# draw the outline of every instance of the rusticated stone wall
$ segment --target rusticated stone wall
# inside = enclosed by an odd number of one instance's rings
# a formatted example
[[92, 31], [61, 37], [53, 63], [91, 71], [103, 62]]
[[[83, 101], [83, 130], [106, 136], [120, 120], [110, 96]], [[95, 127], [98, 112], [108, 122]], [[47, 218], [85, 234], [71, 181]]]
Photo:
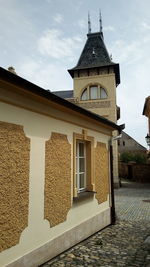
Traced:
[[45, 181], [44, 204], [44, 218], [50, 222], [50, 226], [52, 227], [61, 223], [65, 221], [69, 210], [71, 207], [71, 146], [68, 141], [66, 135], [57, 133], [52, 133], [50, 140], [46, 141], [45, 164]]
[[98, 202], [98, 204], [105, 202], [107, 199], [107, 198], [109, 191], [109, 182], [108, 178], [109, 172], [108, 174], [109, 169], [108, 156], [108, 151], [106, 147], [106, 144], [99, 142], [97, 142], [97, 145], [95, 149], [95, 189], [97, 193], [96, 194], [96, 198]]
[[96, 102], [92, 101], [94, 102], [87, 102], [83, 103], [85, 102], [80, 103], [76, 103], [83, 108], [89, 109], [90, 107], [90, 109], [95, 108], [109, 108], [110, 106], [110, 101], [94, 101]]
[[7, 249], [19, 243], [19, 239], [22, 232], [28, 225], [28, 213], [29, 191], [29, 164], [30, 142], [28, 138], [24, 135], [23, 127], [18, 125], [2, 122], [0, 122], [0, 150], [1, 154], [0, 159], [0, 222], [0, 251]]

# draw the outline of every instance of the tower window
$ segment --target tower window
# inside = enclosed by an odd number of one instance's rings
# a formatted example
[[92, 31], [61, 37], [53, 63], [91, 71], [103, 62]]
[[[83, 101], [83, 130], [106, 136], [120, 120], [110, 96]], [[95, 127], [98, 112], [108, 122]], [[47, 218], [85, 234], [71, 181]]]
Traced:
[[87, 87], [83, 92], [81, 96], [81, 100], [88, 100], [88, 98]]
[[105, 90], [106, 89], [100, 88], [100, 98], [105, 99], [103, 98], [107, 98], [107, 94]]
[[93, 86], [89, 86], [85, 89], [84, 90], [81, 96], [81, 100], [88, 100], [103, 99], [107, 98], [107, 94], [106, 90], [99, 85], [91, 85]]
[[90, 89], [90, 99], [97, 99], [98, 97], [98, 87], [96, 86], [91, 86]]

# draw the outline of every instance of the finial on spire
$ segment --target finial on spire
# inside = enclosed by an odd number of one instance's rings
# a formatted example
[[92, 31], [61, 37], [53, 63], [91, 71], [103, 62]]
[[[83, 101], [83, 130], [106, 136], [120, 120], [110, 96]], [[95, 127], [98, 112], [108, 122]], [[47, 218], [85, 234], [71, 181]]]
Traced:
[[100, 29], [100, 33], [104, 32], [103, 31], [102, 22], [101, 9], [99, 12], [99, 17]]
[[91, 31], [91, 26], [90, 15], [88, 11], [88, 32], [90, 35]]

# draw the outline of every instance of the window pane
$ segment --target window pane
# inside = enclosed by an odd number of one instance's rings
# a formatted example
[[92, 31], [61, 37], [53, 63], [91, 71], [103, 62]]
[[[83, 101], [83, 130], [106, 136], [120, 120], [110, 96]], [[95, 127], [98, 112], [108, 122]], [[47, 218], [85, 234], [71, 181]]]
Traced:
[[82, 100], [87, 100], [88, 99], [87, 90], [88, 89], [85, 89], [82, 94], [81, 99]]
[[84, 158], [80, 158], [79, 161], [79, 172], [84, 172], [85, 170], [85, 159]]
[[101, 98], [107, 98], [107, 95], [105, 89], [101, 88]]
[[79, 157], [84, 157], [84, 143], [79, 143]]
[[85, 188], [85, 177], [84, 179], [85, 175], [84, 174], [80, 174], [79, 177], [79, 189], [81, 189]]
[[98, 87], [96, 86], [91, 86], [90, 89], [90, 98], [93, 99], [97, 99], [98, 97]]

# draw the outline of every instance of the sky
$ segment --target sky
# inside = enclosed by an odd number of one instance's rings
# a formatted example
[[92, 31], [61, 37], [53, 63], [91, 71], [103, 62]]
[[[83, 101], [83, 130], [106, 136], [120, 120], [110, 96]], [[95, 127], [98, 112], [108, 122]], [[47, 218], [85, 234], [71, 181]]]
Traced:
[[103, 24], [103, 28], [104, 40], [108, 51], [112, 56], [113, 61], [120, 64], [121, 83], [117, 88], [117, 104], [121, 109], [121, 118], [117, 123], [126, 125], [125, 131], [141, 144], [146, 147], [145, 136], [147, 135], [148, 127], [147, 118], [142, 115], [145, 99], [150, 93], [150, 1], [148, 0], [86, 0], [0, 0], [0, 66], [6, 69], [10, 66], [14, 67], [18, 75], [44, 88], [52, 91], [73, 89], [73, 81], [67, 70], [74, 67], [76, 65], [87, 38], [87, 33], [88, 29], [87, 24], [88, 10], [90, 13], [92, 32], [99, 32], [99, 10], [101, 9]]

